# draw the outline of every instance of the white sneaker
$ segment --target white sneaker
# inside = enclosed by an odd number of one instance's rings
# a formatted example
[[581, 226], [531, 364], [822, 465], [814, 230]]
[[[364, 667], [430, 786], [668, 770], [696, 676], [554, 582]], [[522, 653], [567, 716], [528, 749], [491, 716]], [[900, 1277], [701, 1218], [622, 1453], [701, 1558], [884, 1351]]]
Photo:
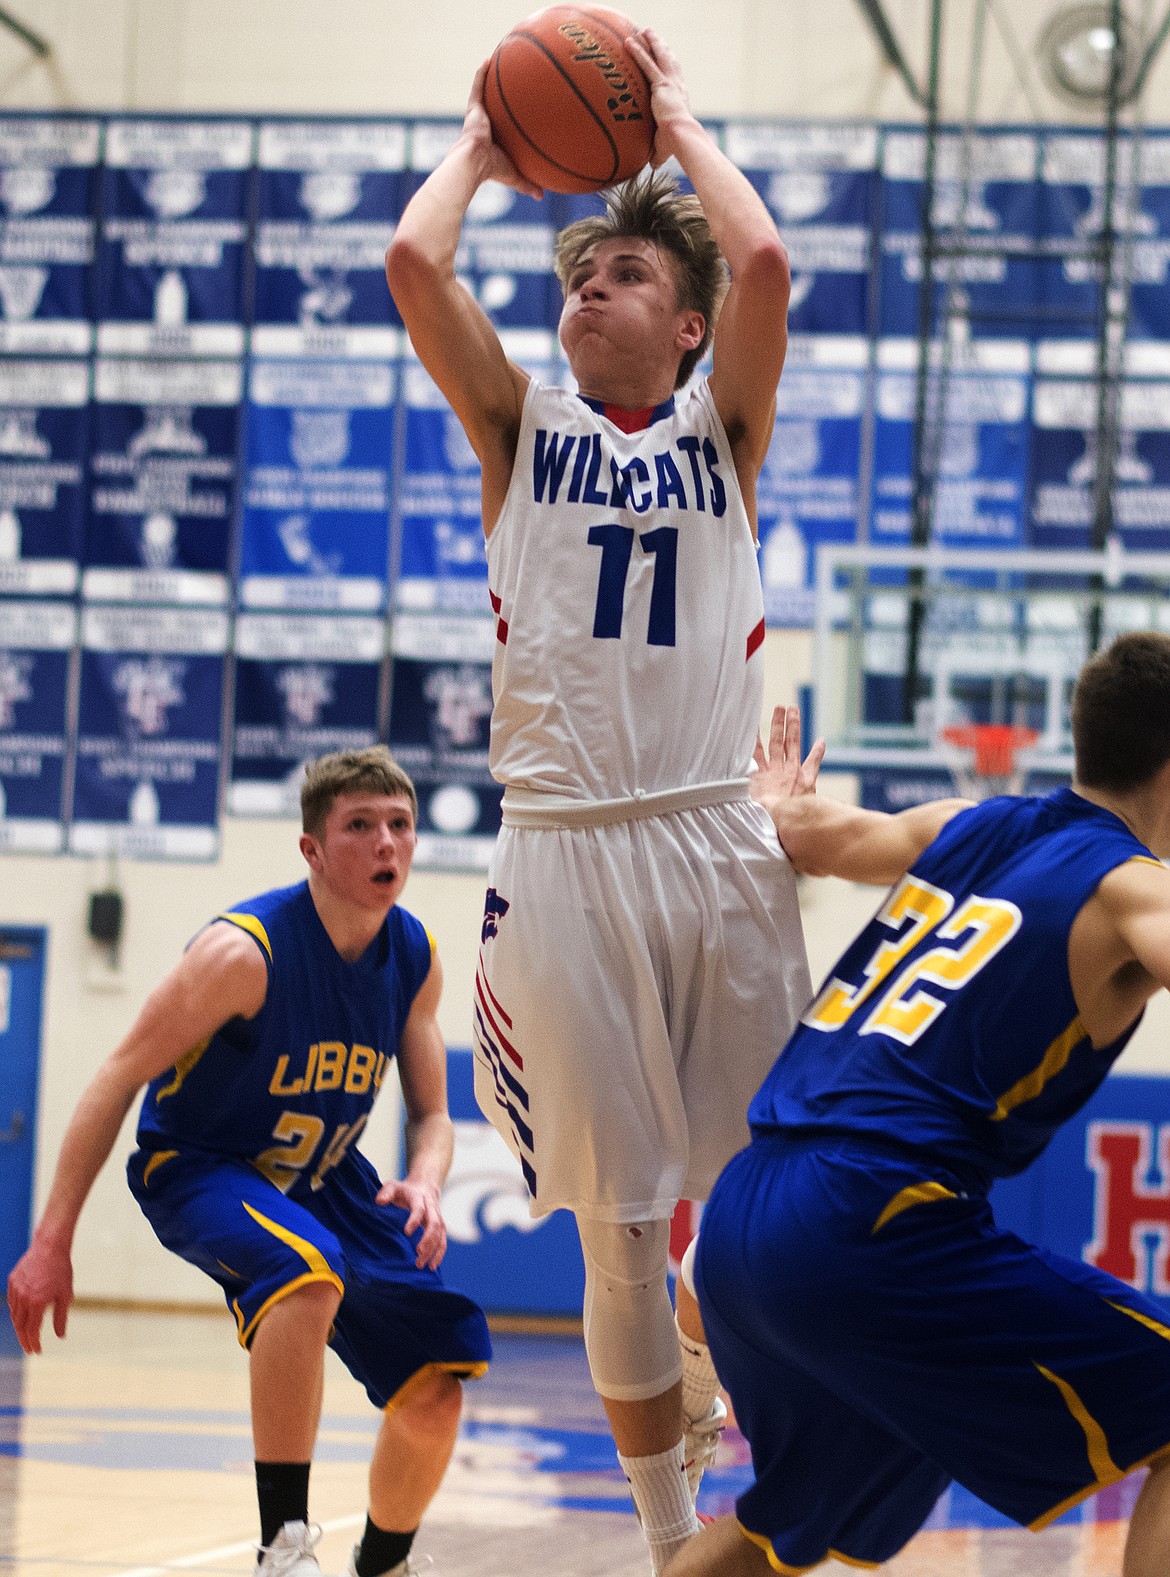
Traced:
[[259, 1557], [255, 1577], [320, 1577], [320, 1568], [313, 1551], [323, 1534], [320, 1527], [299, 1521], [284, 1523], [270, 1546], [259, 1546]]
[[[382, 1577], [414, 1577], [433, 1564], [433, 1557], [426, 1555], [416, 1560], [411, 1556], [380, 1576]], [[354, 1546], [351, 1552], [344, 1577], [357, 1577], [357, 1559], [360, 1547]]]
[[722, 1433], [727, 1420], [727, 1407], [718, 1395], [713, 1401], [711, 1409], [704, 1418], [687, 1424], [684, 1437], [684, 1450], [685, 1468], [692, 1499], [696, 1499], [704, 1470], [714, 1463]]

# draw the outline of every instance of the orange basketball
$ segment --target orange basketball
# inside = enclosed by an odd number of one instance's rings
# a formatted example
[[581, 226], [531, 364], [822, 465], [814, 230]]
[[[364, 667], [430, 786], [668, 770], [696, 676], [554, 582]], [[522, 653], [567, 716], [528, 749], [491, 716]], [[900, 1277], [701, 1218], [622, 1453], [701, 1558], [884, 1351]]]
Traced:
[[644, 167], [649, 158], [654, 135], [648, 79], [624, 44], [636, 25], [620, 13], [604, 8], [560, 4], [548, 7], [519, 23], [501, 42], [491, 58], [484, 86], [484, 101], [496, 140], [522, 175], [546, 190], [565, 193], [593, 192], [630, 178]]

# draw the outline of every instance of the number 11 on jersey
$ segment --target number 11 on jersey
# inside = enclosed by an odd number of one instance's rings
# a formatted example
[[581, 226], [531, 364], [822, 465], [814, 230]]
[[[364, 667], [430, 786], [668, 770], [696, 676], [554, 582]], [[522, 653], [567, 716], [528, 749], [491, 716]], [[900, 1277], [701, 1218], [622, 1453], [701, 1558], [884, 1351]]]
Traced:
[[[594, 637], [600, 639], [619, 639], [622, 633], [625, 592], [636, 534], [634, 528], [612, 522], [590, 527], [587, 542], [602, 549], [593, 630]], [[647, 635], [647, 644], [673, 647], [676, 643], [676, 589], [678, 528], [663, 526], [637, 536], [640, 550], [654, 557]]]

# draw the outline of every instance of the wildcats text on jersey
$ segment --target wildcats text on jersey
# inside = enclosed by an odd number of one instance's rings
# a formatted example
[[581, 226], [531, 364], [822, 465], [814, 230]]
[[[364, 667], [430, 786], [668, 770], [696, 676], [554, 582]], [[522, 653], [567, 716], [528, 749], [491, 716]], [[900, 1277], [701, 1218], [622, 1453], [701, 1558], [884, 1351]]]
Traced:
[[[534, 434], [533, 465], [533, 502], [543, 504], [563, 503], [626, 508], [642, 514], [652, 507], [689, 509], [722, 517], [727, 509], [727, 490], [719, 469], [719, 455], [712, 438], [689, 434], [678, 435], [671, 446], [655, 452], [650, 458], [654, 467], [653, 480], [646, 457], [635, 456], [623, 467], [604, 449], [601, 433], [566, 434], [537, 427]], [[606, 468], [609, 473], [608, 491], [602, 480]], [[563, 500], [559, 496], [567, 475], [568, 481]]]

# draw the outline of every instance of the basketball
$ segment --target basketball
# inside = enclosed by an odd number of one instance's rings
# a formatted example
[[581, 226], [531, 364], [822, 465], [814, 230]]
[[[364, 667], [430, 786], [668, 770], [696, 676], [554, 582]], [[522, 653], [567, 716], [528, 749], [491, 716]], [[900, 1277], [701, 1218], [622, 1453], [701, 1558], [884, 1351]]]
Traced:
[[555, 4], [525, 19], [509, 32], [492, 55], [484, 86], [484, 101], [495, 139], [521, 174], [545, 190], [562, 193], [583, 193], [599, 190], [634, 176], [648, 163], [654, 135], [648, 79], [624, 44], [636, 25], [620, 13], [605, 8]]

